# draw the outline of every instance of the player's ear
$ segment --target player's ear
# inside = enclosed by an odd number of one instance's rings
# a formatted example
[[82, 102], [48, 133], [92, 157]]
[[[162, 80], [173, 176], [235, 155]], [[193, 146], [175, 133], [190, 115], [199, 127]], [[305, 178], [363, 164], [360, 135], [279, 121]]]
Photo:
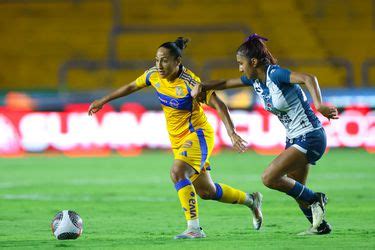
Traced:
[[257, 58], [251, 58], [250, 63], [251, 66], [255, 68], [256, 67], [257, 67], [259, 62]]
[[179, 56], [176, 58], [177, 64], [178, 65], [180, 65], [182, 62], [182, 58], [183, 57]]

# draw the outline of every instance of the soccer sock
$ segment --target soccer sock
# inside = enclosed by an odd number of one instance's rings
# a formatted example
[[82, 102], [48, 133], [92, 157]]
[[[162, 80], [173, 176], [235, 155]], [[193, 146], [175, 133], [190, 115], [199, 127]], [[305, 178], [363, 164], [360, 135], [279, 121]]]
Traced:
[[316, 197], [315, 193], [311, 190], [305, 186], [300, 183], [296, 181], [295, 180], [295, 184], [293, 188], [287, 192], [288, 195], [296, 199], [298, 199], [308, 203], [308, 204], [312, 204], [315, 201]]
[[312, 217], [312, 213], [311, 208], [307, 208], [300, 206], [301, 211], [302, 211], [309, 222], [312, 223], [313, 221]]
[[[184, 179], [175, 183], [175, 187], [178, 193], [178, 195], [182, 208], [183, 208], [186, 220], [193, 220], [198, 219], [198, 210], [197, 197], [196, 192], [190, 180], [188, 179]], [[198, 228], [199, 226], [199, 221], [198, 223]]]
[[187, 224], [188, 228], [197, 228], [201, 227], [199, 225], [199, 220], [197, 217], [196, 219], [188, 220], [187, 219]]
[[246, 193], [240, 190], [231, 187], [225, 184], [220, 183], [215, 183], [216, 189], [216, 195], [215, 200], [217, 200], [224, 203], [239, 204], [246, 204], [244, 205], [252, 204], [252, 197], [247, 195]]

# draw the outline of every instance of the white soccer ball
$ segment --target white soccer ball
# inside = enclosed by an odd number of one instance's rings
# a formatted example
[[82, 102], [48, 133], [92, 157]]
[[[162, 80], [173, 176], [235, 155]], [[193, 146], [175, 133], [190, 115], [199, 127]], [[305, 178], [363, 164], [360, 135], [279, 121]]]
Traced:
[[56, 239], [61, 240], [77, 239], [82, 233], [83, 229], [83, 222], [81, 218], [78, 214], [73, 211], [68, 210], [64, 210], [58, 213], [57, 213], [53, 220], [52, 219], [51, 225], [52, 231], [56, 238]]

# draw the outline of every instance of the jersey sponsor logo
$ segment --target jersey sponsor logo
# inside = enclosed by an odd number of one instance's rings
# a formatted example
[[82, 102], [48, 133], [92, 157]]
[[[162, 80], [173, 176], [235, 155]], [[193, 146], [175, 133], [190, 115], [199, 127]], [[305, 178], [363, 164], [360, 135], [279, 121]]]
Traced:
[[162, 105], [168, 106], [176, 109], [185, 110], [191, 110], [192, 108], [192, 97], [189, 95], [186, 96], [182, 98], [173, 98], [169, 96], [162, 94], [161, 93], [157, 91], [158, 97]]
[[179, 106], [179, 104], [177, 100], [175, 99], [171, 99], [169, 102], [170, 106], [174, 108], [178, 108]]
[[288, 114], [279, 112], [276, 113], [275, 111], [274, 114], [276, 114], [278, 117], [281, 123], [287, 128], [289, 128], [289, 124], [293, 121], [292, 120], [289, 116]]
[[179, 96], [184, 96], [183, 89], [182, 87], [178, 86], [176, 88], [176, 95]]
[[178, 108], [179, 104], [177, 100], [175, 99], [173, 99], [167, 100], [159, 96], [159, 99], [162, 104], [173, 107], [174, 108]]

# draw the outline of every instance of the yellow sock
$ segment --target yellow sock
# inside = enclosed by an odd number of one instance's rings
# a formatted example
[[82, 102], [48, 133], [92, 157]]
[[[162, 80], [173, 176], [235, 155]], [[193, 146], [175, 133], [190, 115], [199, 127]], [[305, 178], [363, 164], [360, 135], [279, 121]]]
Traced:
[[216, 189], [216, 197], [215, 199], [219, 201], [224, 203], [239, 204], [244, 204], [247, 197], [246, 193], [240, 190], [231, 187], [225, 184], [219, 183], [221, 184], [215, 183]]
[[198, 219], [198, 208], [197, 197], [196, 192], [190, 180], [186, 179], [183, 179], [175, 184], [175, 187], [178, 193], [179, 199], [182, 207], [184, 211], [186, 220]]

